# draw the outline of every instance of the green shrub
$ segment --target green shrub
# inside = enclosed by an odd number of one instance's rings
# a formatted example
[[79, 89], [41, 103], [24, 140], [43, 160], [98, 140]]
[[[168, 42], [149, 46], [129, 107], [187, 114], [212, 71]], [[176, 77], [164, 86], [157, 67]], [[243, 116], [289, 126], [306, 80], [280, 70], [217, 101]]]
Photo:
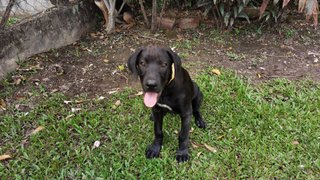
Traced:
[[234, 24], [236, 19], [246, 19], [250, 24], [250, 20], [248, 14], [245, 10], [246, 7], [257, 8], [257, 15], [263, 22], [267, 21], [271, 21], [277, 22], [281, 16], [284, 9], [290, 3], [298, 7], [299, 12], [305, 12], [307, 21], [313, 17], [313, 22], [316, 27], [318, 23], [318, 14], [319, 6], [317, 0], [300, 0], [296, 3], [292, 0], [285, 0], [281, 1], [277, 0], [201, 0], [197, 3], [199, 7], [204, 7], [207, 11], [212, 10], [215, 18], [217, 22], [220, 22], [220, 26], [226, 28], [231, 28]]

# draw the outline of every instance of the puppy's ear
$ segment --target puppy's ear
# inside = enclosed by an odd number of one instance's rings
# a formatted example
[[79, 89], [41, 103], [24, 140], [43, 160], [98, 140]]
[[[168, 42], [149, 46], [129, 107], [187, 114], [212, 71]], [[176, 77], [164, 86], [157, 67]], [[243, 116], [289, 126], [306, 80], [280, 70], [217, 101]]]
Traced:
[[181, 60], [177, 53], [173, 52], [170, 48], [167, 48], [166, 50], [169, 56], [174, 64], [174, 66], [177, 72], [180, 68], [181, 66]]
[[127, 65], [130, 71], [135, 75], [139, 75], [139, 70], [137, 66], [138, 60], [140, 55], [144, 48], [140, 48], [138, 49], [130, 56], [128, 60]]

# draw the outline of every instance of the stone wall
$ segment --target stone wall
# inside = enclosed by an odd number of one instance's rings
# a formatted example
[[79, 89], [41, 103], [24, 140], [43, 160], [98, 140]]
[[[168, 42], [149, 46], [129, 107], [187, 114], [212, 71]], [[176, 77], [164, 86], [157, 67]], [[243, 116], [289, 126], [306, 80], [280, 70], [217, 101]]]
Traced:
[[0, 79], [8, 73], [17, 67], [17, 61], [22, 61], [35, 54], [47, 51], [53, 48], [58, 48], [72, 43], [78, 40], [81, 36], [89, 31], [94, 27], [96, 20], [95, 12], [97, 11], [93, 1], [84, 0], [72, 5], [49, 9], [45, 12], [38, 15], [29, 20], [22, 22], [0, 32]]
[[[50, 1], [51, 0], [18, 0], [17, 2], [16, 0], [16, 5], [13, 6], [11, 13], [15, 15], [20, 15], [24, 16], [38, 13], [43, 11], [54, 6]], [[5, 11], [7, 5], [9, 1], [10, 0], [0, 0], [0, 14]]]

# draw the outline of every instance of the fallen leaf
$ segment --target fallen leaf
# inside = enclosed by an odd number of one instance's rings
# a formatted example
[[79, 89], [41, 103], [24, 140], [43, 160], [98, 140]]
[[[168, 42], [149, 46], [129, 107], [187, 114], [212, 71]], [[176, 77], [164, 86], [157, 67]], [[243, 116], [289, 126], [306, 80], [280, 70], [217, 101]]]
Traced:
[[64, 74], [64, 70], [62, 66], [58, 64], [53, 64], [50, 68], [52, 72], [56, 73], [56, 75], [60, 75]]
[[6, 104], [4, 100], [2, 99], [0, 99], [0, 109], [5, 110], [6, 110]]
[[218, 152], [217, 151], [216, 148], [210, 146], [206, 144], [204, 144], [205, 148], [210, 151], [214, 153]]
[[26, 112], [30, 110], [30, 107], [28, 105], [24, 104], [16, 104], [14, 107], [19, 111]]
[[220, 135], [222, 136], [217, 137], [217, 140], [219, 140], [223, 138], [224, 136], [225, 135]]
[[90, 33], [90, 36], [94, 38], [98, 37], [97, 36], [97, 34], [95, 33]]
[[24, 138], [21, 142], [21, 145], [24, 147], [28, 146], [30, 143], [27, 138], [25, 140]]
[[16, 70], [23, 71], [27, 71], [25, 72], [32, 71], [40, 70], [44, 69], [40, 66], [39, 62], [38, 64], [31, 66], [30, 66], [27, 68], [19, 68]]
[[40, 82], [40, 80], [38, 79], [33, 79], [32, 81], [34, 82], [36, 86], [39, 86]]
[[295, 140], [296, 141], [292, 141], [293, 146], [294, 145], [298, 145], [299, 143], [299, 142]]
[[0, 161], [7, 160], [7, 159], [11, 159], [12, 157], [11, 156], [7, 154], [2, 154], [4, 155], [0, 155]]
[[104, 63], [109, 63], [109, 59], [106, 58], [104, 59], [103, 60]]
[[113, 94], [118, 92], [118, 90], [113, 90], [106, 93], [110, 94]]
[[53, 89], [53, 91], [52, 89], [50, 93], [54, 93], [60, 91], [57, 89]]
[[99, 147], [101, 143], [99, 142], [101, 141], [95, 141], [93, 147], [94, 148], [95, 148]]
[[123, 71], [125, 68], [125, 66], [123, 65], [119, 65], [118, 67], [120, 71]]
[[97, 100], [104, 100], [106, 98], [104, 96], [100, 96]]
[[212, 68], [211, 73], [215, 74], [219, 76], [221, 75], [221, 72], [217, 69], [213, 69]]
[[42, 126], [40, 126], [38, 127], [31, 132], [30, 134], [32, 135], [37, 133], [44, 129], [44, 127]]
[[194, 148], [198, 148], [200, 147], [196, 144], [192, 142], [191, 143], [192, 147]]
[[73, 114], [69, 115], [64, 119], [69, 119], [75, 115]]
[[139, 92], [134, 95], [137, 96], [143, 95], [143, 91], [139, 91]]
[[260, 78], [261, 78], [261, 76], [258, 72], [257, 74], [257, 77]]
[[30, 70], [42, 70], [43, 69], [39, 63], [35, 65], [29, 67]]
[[65, 104], [68, 104], [72, 102], [73, 101], [65, 101], [67, 100], [63, 101]]
[[85, 102], [87, 100], [75, 100], [75, 103], [80, 104]]
[[83, 49], [86, 50], [91, 53], [92, 51], [92, 50], [86, 47], [86, 48]]
[[198, 158], [202, 153], [203, 152], [198, 152], [197, 155]]
[[73, 113], [81, 110], [81, 108], [71, 108], [71, 110]]
[[121, 103], [120, 99], [119, 101], [118, 99], [115, 103], [115, 106], [119, 106]]
[[15, 76], [12, 76], [14, 86], [15, 85], [20, 85], [22, 81], [25, 81], [27, 79], [23, 76], [19, 75]]

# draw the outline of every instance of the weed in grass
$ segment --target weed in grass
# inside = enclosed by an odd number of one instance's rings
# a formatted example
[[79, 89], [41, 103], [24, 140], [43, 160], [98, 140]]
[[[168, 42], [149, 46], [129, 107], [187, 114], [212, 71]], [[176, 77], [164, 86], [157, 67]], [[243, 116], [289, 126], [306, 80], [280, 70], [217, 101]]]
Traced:
[[[198, 146], [190, 146], [191, 152], [191, 159], [188, 163], [177, 164], [175, 158], [175, 151], [177, 147], [177, 132], [180, 127], [180, 119], [175, 115], [169, 115], [164, 118], [164, 142], [160, 158], [150, 160], [146, 159], [144, 153], [147, 146], [153, 138], [153, 124], [149, 119], [150, 109], [144, 108], [141, 96], [134, 96], [137, 92], [131, 89], [127, 89], [104, 100], [89, 99], [81, 98], [83, 103], [77, 103], [75, 99], [70, 99], [60, 94], [51, 94], [45, 98], [32, 110], [28, 114], [16, 113], [0, 114], [0, 154], [10, 153], [13, 158], [5, 162], [0, 162], [0, 175], [3, 179], [24, 178], [40, 179], [45, 178], [78, 179], [82, 178], [91, 179], [111, 178], [116, 179], [175, 179], [179, 178], [204, 179], [221, 178], [225, 179], [246, 178], [255, 179], [260, 178], [267, 179], [271, 178], [284, 179], [318, 179], [320, 175], [319, 155], [320, 151], [320, 127], [319, 123], [320, 111], [320, 86], [307, 82], [296, 83], [280, 79], [254, 87], [231, 72], [222, 69], [220, 76], [211, 75], [208, 71], [200, 75], [196, 79], [205, 96], [201, 111], [208, 124], [207, 130], [201, 130], [192, 125], [195, 129], [191, 132], [190, 141]], [[42, 125], [45, 129], [27, 138], [26, 133]], [[204, 143], [218, 150], [215, 154], [203, 147]], [[97, 149], [93, 147], [95, 141], [100, 141], [101, 145]], [[73, 107], [81, 108], [79, 112], [70, 112]], [[122, 102], [117, 106], [113, 106], [118, 100]], [[64, 100], [72, 100], [68, 105]], [[8, 106], [8, 112], [13, 112]]]
[[80, 57], [80, 52], [79, 47], [76, 47], [74, 50], [74, 56], [76, 57]]
[[250, 64], [255, 67], [259, 66], [257, 65], [259, 64], [263, 62], [263, 60], [264, 62], [266, 58], [262, 56], [263, 57], [255, 57], [251, 59], [251, 63]]
[[245, 59], [246, 58], [244, 54], [239, 53], [227, 52], [226, 55], [228, 56], [229, 60], [234, 61], [241, 61]]
[[288, 28], [284, 28], [286, 29], [283, 29], [285, 38], [288, 39], [292, 38], [296, 35], [294, 34], [297, 34], [296, 30]]
[[220, 31], [216, 30], [211, 30], [208, 36], [211, 40], [212, 39], [213, 42], [217, 44], [222, 44], [223, 46], [226, 42], [226, 33], [221, 33]]
[[7, 26], [11, 26], [18, 23], [20, 20], [20, 18], [14, 17], [10, 17], [6, 23]]
[[192, 49], [197, 42], [197, 41], [186, 39], [184, 40], [175, 42], [175, 43], [171, 46], [179, 49], [183, 49], [192, 50]]

